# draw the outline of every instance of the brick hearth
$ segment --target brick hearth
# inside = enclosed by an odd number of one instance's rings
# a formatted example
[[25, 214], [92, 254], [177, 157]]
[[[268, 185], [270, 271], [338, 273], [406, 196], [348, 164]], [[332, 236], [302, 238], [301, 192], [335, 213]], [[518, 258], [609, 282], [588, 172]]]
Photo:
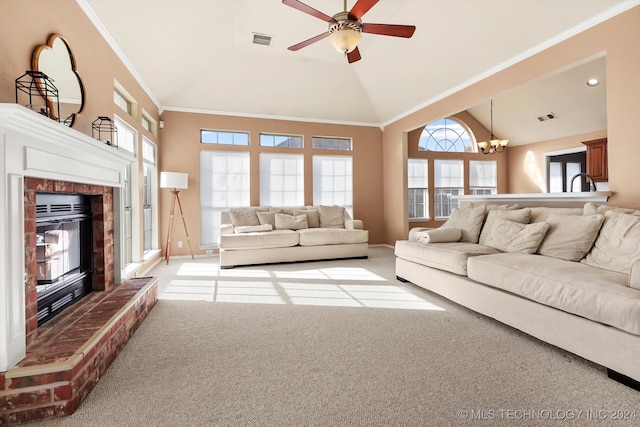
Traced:
[[38, 335], [27, 348], [27, 357], [14, 368], [0, 374], [0, 424], [12, 424], [72, 414], [104, 373], [145, 318], [157, 300], [157, 278], [146, 278], [129, 279], [109, 292], [93, 292], [39, 328]]

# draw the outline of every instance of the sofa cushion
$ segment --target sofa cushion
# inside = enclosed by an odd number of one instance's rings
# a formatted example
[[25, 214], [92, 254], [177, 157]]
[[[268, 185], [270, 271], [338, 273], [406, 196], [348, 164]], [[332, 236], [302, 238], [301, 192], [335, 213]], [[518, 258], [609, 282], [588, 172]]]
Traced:
[[309, 228], [319, 228], [319, 213], [318, 209], [293, 209], [293, 215], [300, 215], [302, 214], [307, 216], [307, 222]]
[[640, 216], [640, 210], [633, 209], [629, 208], [622, 208], [618, 207], [599, 204], [591, 202], [586, 202], [583, 208], [583, 215], [588, 215], [599, 214], [604, 215], [606, 212], [611, 211], [622, 213], [625, 213], [633, 215]]
[[530, 224], [525, 224], [505, 219], [497, 218], [485, 243], [486, 246], [490, 246], [503, 252], [517, 252], [521, 253], [532, 254], [537, 251], [550, 226], [545, 222]]
[[462, 235], [461, 230], [454, 228], [444, 228], [440, 227], [435, 229], [420, 231], [415, 234], [416, 239], [420, 242], [425, 243], [431, 243], [454, 242], [459, 241]]
[[475, 281], [501, 289], [540, 303], [549, 306], [618, 328], [633, 334], [640, 335], [640, 291], [627, 287], [627, 275], [588, 266], [582, 263], [571, 262], [545, 256], [510, 253], [473, 257], [468, 260], [468, 276]]
[[629, 277], [629, 281], [628, 283], [630, 287], [635, 289], [640, 290], [640, 260], [634, 262], [631, 267]]
[[546, 221], [549, 225], [549, 230], [538, 250], [539, 254], [575, 262], [579, 261], [589, 252], [595, 241], [605, 216], [599, 214], [586, 216], [570, 215], [561, 215], [553, 214], [548, 217]]
[[275, 227], [275, 214], [277, 213], [281, 213], [281, 209], [274, 209], [276, 210], [272, 210], [263, 212], [260, 211], [256, 212], [259, 221], [261, 225], [266, 224], [270, 224], [274, 229]]
[[480, 244], [486, 244], [487, 239], [490, 234], [496, 219], [506, 219], [525, 224], [529, 223], [531, 210], [529, 209], [490, 209], [487, 214], [478, 242]]
[[236, 227], [243, 226], [251, 226], [260, 225], [260, 223], [257, 214], [257, 209], [254, 207], [244, 207], [242, 208], [233, 208], [229, 210], [229, 215], [233, 225]]
[[271, 224], [262, 224], [260, 225], [235, 227], [234, 229], [234, 233], [241, 233], [260, 232], [271, 231], [273, 228]]
[[345, 211], [344, 207], [334, 206], [327, 206], [321, 205], [318, 207], [319, 215], [319, 226], [322, 228], [344, 228], [344, 218]]
[[426, 244], [415, 241], [402, 240], [395, 243], [395, 256], [423, 265], [460, 275], [466, 276], [467, 272], [467, 260], [473, 256], [499, 253], [496, 249], [477, 244], [463, 242], [433, 243]]
[[274, 231], [223, 235], [219, 236], [218, 245], [221, 250], [254, 249], [260, 249], [286, 247], [296, 246], [299, 242], [299, 237], [298, 232], [290, 230], [272, 230]]
[[531, 212], [530, 223], [539, 222], [545, 222], [547, 218], [551, 215], [582, 215], [583, 208], [573, 208], [551, 207], [531, 207]]
[[306, 215], [298, 215], [294, 216], [281, 213], [276, 213], [275, 218], [276, 230], [295, 230], [304, 229], [308, 228], [307, 218]]
[[304, 229], [298, 230], [299, 236], [299, 245], [304, 246], [335, 245], [340, 244], [359, 244], [368, 242], [368, 230], [351, 230], [335, 228], [321, 229], [323, 228], [308, 228]]
[[455, 228], [460, 229], [462, 233], [461, 242], [474, 243], [478, 243], [478, 239], [485, 217], [485, 207], [482, 205], [474, 205], [473, 204], [453, 210], [449, 218], [441, 227], [448, 228]]
[[632, 264], [640, 259], [640, 216], [633, 215], [610, 210], [604, 214], [604, 222], [592, 249], [581, 262], [591, 266], [622, 273], [629, 274]]

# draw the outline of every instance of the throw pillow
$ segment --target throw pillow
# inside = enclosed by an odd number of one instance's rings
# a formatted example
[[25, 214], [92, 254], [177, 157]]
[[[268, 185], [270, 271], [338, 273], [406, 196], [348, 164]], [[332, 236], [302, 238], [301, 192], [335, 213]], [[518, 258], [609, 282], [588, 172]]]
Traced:
[[581, 260], [591, 249], [595, 241], [604, 219], [604, 216], [598, 214], [585, 216], [569, 215], [559, 215], [553, 214], [548, 217], [546, 222], [549, 224], [549, 230], [545, 238], [542, 242], [538, 250], [538, 254], [576, 262]]
[[623, 208], [587, 202], [583, 208], [583, 215], [588, 215], [599, 214], [604, 215], [608, 211], [612, 211], [629, 214], [633, 215], [640, 216], [640, 210], [631, 209], [627, 208]]
[[525, 224], [529, 223], [531, 210], [529, 209], [493, 209], [488, 211], [481, 233], [479, 237], [478, 243], [484, 245], [490, 233], [497, 218], [506, 219]]
[[286, 214], [280, 213], [275, 213], [275, 221], [276, 229], [283, 230], [293, 230], [304, 229], [308, 228], [307, 218], [306, 215], [300, 215], [294, 216]]
[[461, 230], [453, 228], [439, 228], [435, 229], [422, 231], [415, 233], [417, 240], [423, 243], [431, 243], [454, 242], [459, 241], [462, 236]]
[[319, 226], [322, 228], [344, 228], [344, 214], [345, 210], [344, 207], [334, 206], [325, 206], [321, 205], [318, 207], [319, 219]]
[[282, 212], [279, 210], [274, 210], [272, 211], [268, 211], [264, 212], [258, 211], [257, 214], [259, 222], [261, 225], [265, 224], [269, 224], [275, 227], [275, 214]]
[[234, 227], [243, 226], [247, 226], [260, 225], [256, 211], [257, 211], [255, 207], [248, 207], [244, 208], [233, 208], [229, 210], [229, 215], [231, 220]]
[[317, 228], [320, 226], [319, 219], [319, 211], [316, 209], [293, 209], [293, 215], [298, 215], [303, 214], [307, 216], [307, 221], [310, 228]]
[[604, 222], [592, 249], [581, 262], [594, 267], [626, 274], [630, 274], [631, 267], [640, 257], [640, 217], [624, 213], [613, 211], [607, 211], [604, 216]]
[[454, 209], [449, 218], [440, 228], [456, 228], [461, 230], [462, 236], [460, 242], [477, 243], [478, 239], [485, 217], [485, 207], [482, 205], [475, 205], [471, 204], [461, 208]]
[[514, 253], [512, 252], [532, 254], [537, 251], [550, 226], [545, 222], [526, 224], [500, 218], [496, 219], [490, 234], [485, 243], [486, 246], [489, 246], [504, 252]]
[[259, 232], [270, 231], [273, 229], [271, 224], [262, 224], [264, 225], [246, 226], [234, 227], [234, 233], [238, 234], [241, 233]]

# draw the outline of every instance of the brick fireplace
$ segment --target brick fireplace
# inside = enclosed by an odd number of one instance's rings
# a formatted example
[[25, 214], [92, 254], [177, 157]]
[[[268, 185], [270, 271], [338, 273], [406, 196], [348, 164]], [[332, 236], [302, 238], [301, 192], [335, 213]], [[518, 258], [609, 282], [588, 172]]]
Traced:
[[92, 226], [93, 233], [92, 240], [93, 269], [92, 276], [92, 289], [96, 291], [112, 290], [114, 286], [114, 232], [113, 209], [113, 188], [111, 187], [26, 177], [24, 181], [25, 245], [25, 270], [28, 278], [25, 283], [26, 319], [26, 329], [27, 347], [37, 335], [38, 319], [38, 310], [36, 284], [37, 259], [36, 254], [36, 193], [59, 193], [89, 195], [91, 202]]
[[[124, 213], [120, 198], [128, 165], [136, 161], [134, 157], [16, 104], [0, 104], [0, 181], [0, 424], [23, 422], [73, 413], [127, 342], [157, 300], [157, 281], [154, 277], [122, 280], [118, 249], [122, 233], [119, 219]], [[37, 270], [36, 195], [41, 193], [76, 193], [88, 196], [91, 205], [92, 235], [92, 291], [45, 323], [38, 327]]]

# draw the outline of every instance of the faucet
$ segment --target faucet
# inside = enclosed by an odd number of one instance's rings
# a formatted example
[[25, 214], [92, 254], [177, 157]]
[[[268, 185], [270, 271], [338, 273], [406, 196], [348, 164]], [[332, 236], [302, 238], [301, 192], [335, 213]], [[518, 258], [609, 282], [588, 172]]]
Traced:
[[589, 191], [597, 191], [596, 183], [595, 182], [592, 176], [586, 173], [578, 173], [572, 177], [570, 185], [570, 192], [574, 191], [573, 190], [573, 184], [575, 179], [580, 176], [584, 176], [589, 183]]

